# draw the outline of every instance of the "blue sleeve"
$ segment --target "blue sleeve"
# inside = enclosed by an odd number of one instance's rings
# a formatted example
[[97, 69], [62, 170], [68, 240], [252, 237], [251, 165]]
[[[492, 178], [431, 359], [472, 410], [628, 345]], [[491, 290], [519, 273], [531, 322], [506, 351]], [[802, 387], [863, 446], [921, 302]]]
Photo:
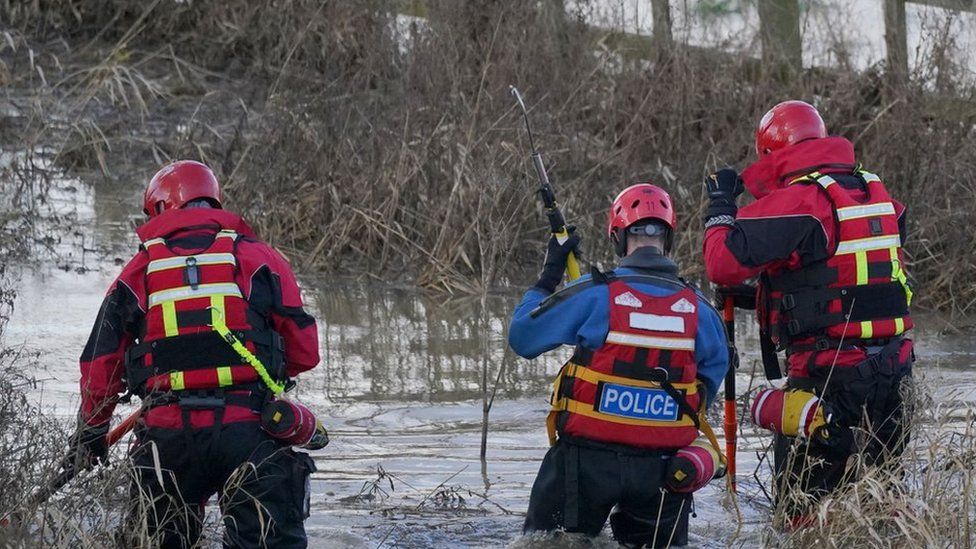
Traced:
[[[603, 345], [608, 331], [609, 317], [608, 288], [603, 284], [595, 284], [567, 297], [533, 318], [530, 314], [549, 294], [537, 288], [532, 288], [528, 290], [515, 310], [509, 328], [508, 339], [510, 347], [519, 355], [529, 360], [562, 345], [581, 345], [587, 348], [596, 349]], [[585, 282], [586, 276], [577, 282]]]
[[706, 302], [699, 298], [698, 329], [695, 343], [698, 377], [705, 383], [707, 396], [707, 404], [711, 405], [715, 398], [719, 387], [723, 382], [729, 366], [729, 351], [724, 323], [716, 311]]

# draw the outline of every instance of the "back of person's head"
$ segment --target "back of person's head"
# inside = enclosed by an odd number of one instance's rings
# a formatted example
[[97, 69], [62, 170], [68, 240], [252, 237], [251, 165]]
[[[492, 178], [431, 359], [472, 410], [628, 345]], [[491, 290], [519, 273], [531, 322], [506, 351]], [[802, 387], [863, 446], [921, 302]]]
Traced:
[[151, 179], [144, 194], [144, 213], [151, 218], [165, 211], [189, 207], [222, 208], [222, 196], [219, 184], [212, 170], [204, 164], [190, 160], [180, 160], [164, 166]]
[[617, 255], [621, 257], [626, 256], [639, 246], [652, 245], [660, 248], [663, 253], [670, 253], [677, 221], [671, 198], [662, 188], [649, 183], [639, 183], [622, 190], [612, 203], [609, 214], [608, 235]]

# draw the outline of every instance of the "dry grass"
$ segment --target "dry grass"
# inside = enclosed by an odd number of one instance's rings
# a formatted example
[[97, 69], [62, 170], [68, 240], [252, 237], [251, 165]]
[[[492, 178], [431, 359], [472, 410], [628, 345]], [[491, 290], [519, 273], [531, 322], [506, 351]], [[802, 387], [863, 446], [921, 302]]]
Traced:
[[[973, 470], [976, 465], [976, 434], [973, 430], [976, 413], [971, 404], [936, 404], [925, 383], [919, 383], [911, 390], [907, 400], [914, 409], [911, 439], [899, 467], [880, 468], [867, 466], [860, 455], [854, 455], [848, 463], [848, 470], [853, 480], [835, 492], [816, 500], [797, 492], [785, 492], [770, 509], [770, 525], [763, 534], [763, 545], [782, 547], [969, 547], [973, 545], [973, 530], [976, 525], [976, 495], [973, 490]], [[808, 509], [812, 520], [808, 526], [793, 530], [785, 527], [788, 514], [798, 509]], [[771, 469], [772, 452], [768, 449], [766, 458], [760, 462], [760, 469]], [[757, 478], [769, 478], [770, 470], [758, 474]]]
[[[682, 229], [675, 251], [689, 275], [701, 274], [699, 217], [703, 204], [700, 181], [705, 173], [727, 164], [743, 167], [750, 159], [751, 125], [766, 108], [785, 97], [802, 97], [819, 103], [832, 130], [855, 140], [865, 166], [884, 175], [896, 195], [910, 205], [910, 256], [921, 305], [968, 313], [976, 308], [976, 283], [961, 274], [972, 270], [976, 245], [965, 232], [974, 215], [962, 197], [973, 195], [976, 166], [974, 91], [952, 59], [953, 36], [947, 30], [906, 83], [889, 80], [878, 66], [860, 74], [849, 69], [811, 70], [789, 80], [759, 67], [750, 57], [680, 47], [658, 50], [585, 25], [588, 3], [564, 14], [557, 2], [530, 5], [515, 1], [397, 3], [388, 1], [322, 3], [306, 0], [265, 3], [98, 0], [91, 2], [0, 3], [8, 43], [0, 52], [0, 75], [19, 89], [37, 90], [68, 105], [71, 122], [59, 131], [35, 123], [62, 144], [64, 165], [144, 178], [164, 159], [187, 155], [204, 159], [221, 171], [234, 206], [244, 210], [265, 235], [308, 270], [384, 278], [406, 276], [421, 286], [476, 293], [484, 286], [528, 283], [540, 259], [545, 233], [542, 215], [534, 200], [534, 179], [507, 85], [517, 83], [526, 94], [551, 173], [569, 219], [582, 228], [586, 258], [603, 263], [612, 259], [602, 237], [606, 204], [616, 191], [632, 182], [650, 179], [668, 188], [677, 201]], [[396, 18], [397, 10], [424, 15], [424, 19]]]

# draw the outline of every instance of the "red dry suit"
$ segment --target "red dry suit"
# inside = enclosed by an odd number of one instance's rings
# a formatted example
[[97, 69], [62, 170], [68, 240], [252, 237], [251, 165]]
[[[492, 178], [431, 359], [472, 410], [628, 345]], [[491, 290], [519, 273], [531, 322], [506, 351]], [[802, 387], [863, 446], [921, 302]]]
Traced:
[[[226, 407], [220, 407], [223, 422], [257, 421], [262, 382], [254, 370], [212, 328], [220, 322], [269, 368], [271, 377], [282, 382], [316, 366], [319, 361], [317, 329], [314, 319], [304, 311], [298, 283], [287, 262], [270, 246], [260, 241], [242, 218], [226, 210], [194, 208], [164, 212], [136, 229], [143, 244], [110, 287], [81, 358], [81, 419], [91, 426], [109, 421], [119, 397], [126, 389], [144, 398], [153, 394], [179, 395], [216, 389], [227, 396]], [[182, 411], [178, 403], [162, 401], [151, 407], [142, 417], [147, 427], [181, 429], [187, 416], [193, 429], [214, 425], [214, 408]], [[253, 397], [254, 405], [248, 405], [248, 397]]]
[[866, 358], [865, 345], [880, 345], [912, 327], [907, 305], [911, 296], [904, 273], [905, 207], [890, 197], [879, 177], [859, 169], [851, 142], [841, 137], [808, 140], [773, 152], [743, 171], [742, 179], [756, 201], [741, 208], [732, 225], [715, 225], [706, 230], [704, 249], [707, 278], [720, 285], [736, 285], [760, 274], [760, 292], [757, 309], [761, 328], [779, 347], [787, 350], [790, 377], [809, 377], [808, 366], [835, 364], [839, 367], [857, 365]]

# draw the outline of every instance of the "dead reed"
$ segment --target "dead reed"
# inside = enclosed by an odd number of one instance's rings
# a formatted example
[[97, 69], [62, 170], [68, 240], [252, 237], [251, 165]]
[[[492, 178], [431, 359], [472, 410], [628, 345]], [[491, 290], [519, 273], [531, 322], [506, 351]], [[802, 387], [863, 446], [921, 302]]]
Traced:
[[888, 79], [880, 65], [862, 73], [843, 68], [810, 70], [788, 81], [744, 55], [703, 51], [681, 46], [655, 50], [629, 45], [625, 53], [612, 34], [586, 25], [589, 2], [565, 11], [562, 2], [527, 3], [505, 0], [400, 2], [384, 1], [323, 3], [306, 0], [267, 3], [98, 0], [91, 2], [9, 2], [0, 2], [6, 44], [0, 50], [0, 76], [14, 88], [52, 98], [73, 116], [66, 132], [36, 123], [62, 144], [64, 165], [143, 179], [161, 162], [176, 156], [202, 157], [222, 171], [233, 206], [245, 211], [263, 233], [307, 269], [388, 279], [406, 277], [421, 286], [476, 293], [481, 285], [526, 284], [537, 267], [546, 233], [534, 195], [534, 179], [507, 86], [515, 82], [525, 91], [552, 176], [568, 216], [585, 235], [585, 257], [600, 263], [612, 259], [602, 237], [606, 204], [617, 190], [637, 180], [652, 180], [666, 187], [677, 201], [681, 228], [675, 252], [688, 275], [700, 274], [701, 176], [719, 166], [748, 164], [753, 123], [766, 107], [788, 96], [816, 101], [833, 131], [854, 140], [865, 166], [880, 173], [909, 208], [911, 269], [921, 305], [962, 312], [975, 310], [976, 284], [968, 276], [976, 246], [965, 232], [974, 215], [963, 197], [972, 196], [976, 162], [974, 89], [950, 56], [954, 37], [946, 34], [906, 82]]
[[[973, 546], [973, 529], [976, 524], [976, 499], [972, 484], [976, 438], [973, 431], [975, 414], [971, 404], [956, 404], [952, 398], [936, 401], [930, 393], [931, 386], [924, 381], [910, 388], [906, 401], [913, 410], [909, 444], [902, 458], [895, 467], [874, 467], [867, 464], [862, 455], [856, 454], [848, 461], [848, 470], [853, 480], [841, 489], [815, 501], [798, 492], [784, 492], [770, 509], [771, 523], [763, 534], [763, 545], [783, 547], [848, 547], [852, 546], [887, 547], [965, 547]], [[805, 509], [810, 522], [801, 528], [787, 528], [789, 514]], [[760, 465], [765, 470], [772, 458], [770, 454]], [[866, 441], [865, 431], [858, 431], [861, 445]]]

